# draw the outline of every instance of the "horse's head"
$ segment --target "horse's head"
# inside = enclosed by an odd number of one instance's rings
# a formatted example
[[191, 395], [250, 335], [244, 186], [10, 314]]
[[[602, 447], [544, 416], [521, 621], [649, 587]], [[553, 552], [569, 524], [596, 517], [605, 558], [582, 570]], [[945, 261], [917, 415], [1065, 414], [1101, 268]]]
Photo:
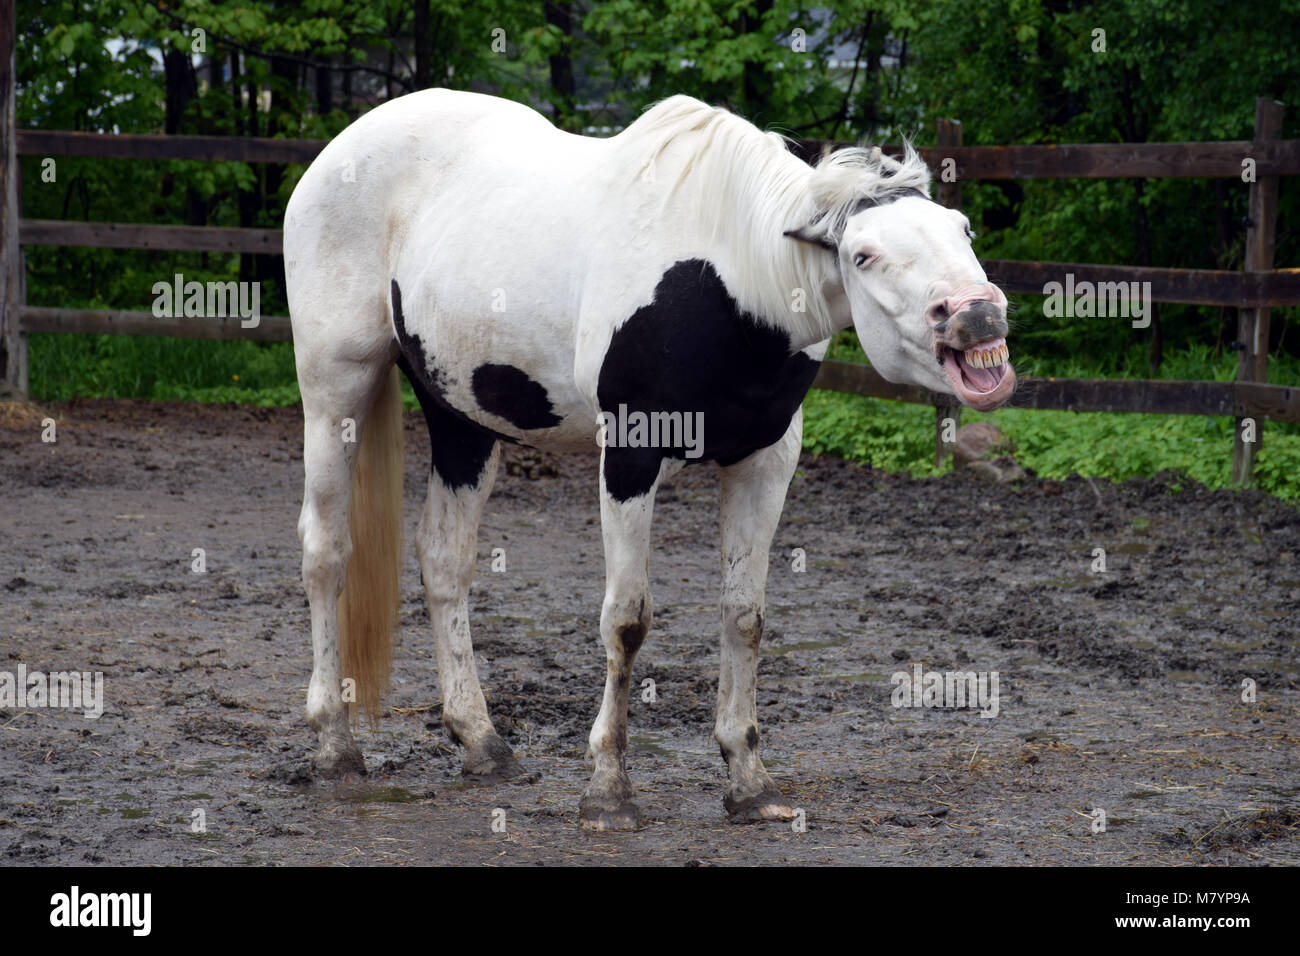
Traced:
[[977, 410], [989, 410], [1005, 402], [1015, 389], [1016, 377], [1007, 357], [1007, 298], [987, 277], [972, 249], [970, 224], [965, 216], [928, 199], [929, 174], [921, 160], [910, 149], [901, 163], [882, 156], [878, 150], [851, 149], [832, 154], [813, 173], [812, 184], [817, 210], [809, 224], [786, 235], [820, 245], [834, 255], [847, 306], [860, 341], [874, 368], [889, 381], [913, 384], [952, 395]]

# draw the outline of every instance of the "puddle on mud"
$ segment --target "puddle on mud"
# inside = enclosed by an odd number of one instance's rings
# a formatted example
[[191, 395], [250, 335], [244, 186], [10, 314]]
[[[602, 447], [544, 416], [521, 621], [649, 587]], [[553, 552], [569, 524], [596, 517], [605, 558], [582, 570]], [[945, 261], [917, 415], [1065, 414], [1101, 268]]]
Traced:
[[842, 680], [855, 683], [864, 683], [880, 681], [885, 682], [889, 681], [892, 675], [880, 673], [868, 672], [861, 672], [857, 673], [849, 673], [829, 674], [825, 676], [835, 680]]
[[420, 802], [429, 798], [427, 794], [420, 794], [400, 786], [368, 786], [363, 783], [346, 783], [338, 786], [326, 795], [331, 802], [351, 804], [404, 804]]
[[632, 753], [648, 753], [667, 758], [676, 758], [677, 752], [669, 749], [662, 745], [662, 736], [657, 734], [643, 733], [639, 734], [630, 734], [628, 739]]
[[219, 765], [247, 761], [247, 755], [241, 754], [227, 757], [215, 757], [198, 759], [194, 764], [186, 766], [174, 765], [155, 770], [146, 771], [144, 775], [150, 777], [185, 776], [210, 776], [218, 773], [222, 769]]
[[1150, 542], [1125, 542], [1111, 546], [1108, 553], [1121, 554], [1146, 554], [1155, 550], [1159, 546]]
[[377, 789], [365, 792], [350, 798], [352, 802], [373, 803], [413, 803], [426, 798], [402, 787], [394, 786]]
[[841, 647], [848, 643], [849, 639], [846, 635], [845, 637], [823, 641], [807, 641], [777, 644], [769, 644], [761, 647], [761, 653], [780, 656], [799, 651], [807, 651], [820, 650]]
[[[518, 616], [505, 614], [492, 614], [490, 615], [479, 615], [474, 618], [475, 622], [485, 625], [525, 626], [537, 624], [537, 619], [533, 617]], [[544, 628], [538, 633], [548, 633]]]
[[816, 674], [787, 676], [782, 680], [793, 681], [817, 681], [838, 680], [856, 683], [888, 682], [893, 675], [889, 674], [870, 672], [846, 673], [835, 673], [821, 672]]

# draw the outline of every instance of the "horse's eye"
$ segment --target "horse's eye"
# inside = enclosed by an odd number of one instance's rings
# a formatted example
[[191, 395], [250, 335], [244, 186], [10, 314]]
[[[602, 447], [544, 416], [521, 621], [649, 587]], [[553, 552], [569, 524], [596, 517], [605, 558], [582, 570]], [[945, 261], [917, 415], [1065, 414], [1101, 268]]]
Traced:
[[864, 267], [877, 258], [877, 255], [864, 252], [859, 252], [854, 255], [853, 260], [855, 266], [860, 269]]

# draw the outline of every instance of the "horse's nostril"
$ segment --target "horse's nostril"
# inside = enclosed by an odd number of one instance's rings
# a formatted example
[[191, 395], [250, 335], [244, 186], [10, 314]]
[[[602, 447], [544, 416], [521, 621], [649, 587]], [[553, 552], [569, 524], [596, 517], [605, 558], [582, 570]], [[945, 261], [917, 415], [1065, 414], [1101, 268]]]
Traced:
[[934, 326], [934, 332], [937, 334], [944, 334], [947, 330], [947, 320], [945, 319]]

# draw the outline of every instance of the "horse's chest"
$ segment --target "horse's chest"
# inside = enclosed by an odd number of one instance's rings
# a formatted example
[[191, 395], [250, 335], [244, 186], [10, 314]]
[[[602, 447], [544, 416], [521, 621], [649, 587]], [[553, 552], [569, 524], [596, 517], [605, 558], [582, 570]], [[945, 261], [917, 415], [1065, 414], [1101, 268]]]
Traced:
[[[711, 264], [701, 260], [686, 260], [673, 265], [659, 281], [652, 303], [639, 309], [614, 332], [601, 366], [597, 392], [600, 409], [621, 427], [615, 436], [607, 427], [607, 476], [611, 457], [622, 471], [635, 462], [644, 463], [615, 495], [623, 498], [643, 492], [650, 464], [665, 456], [731, 464], [781, 438], [812, 383], [819, 364], [801, 352], [791, 354], [789, 339], [782, 331], [761, 325], [739, 309]], [[665, 444], [662, 429], [648, 428], [641, 432], [642, 443], [637, 445], [635, 425], [657, 416], [663, 421], [676, 414], [691, 426], [681, 432], [690, 441], [677, 448], [671, 442], [680, 435], [674, 430]], [[659, 438], [658, 446], [643, 443]]]

